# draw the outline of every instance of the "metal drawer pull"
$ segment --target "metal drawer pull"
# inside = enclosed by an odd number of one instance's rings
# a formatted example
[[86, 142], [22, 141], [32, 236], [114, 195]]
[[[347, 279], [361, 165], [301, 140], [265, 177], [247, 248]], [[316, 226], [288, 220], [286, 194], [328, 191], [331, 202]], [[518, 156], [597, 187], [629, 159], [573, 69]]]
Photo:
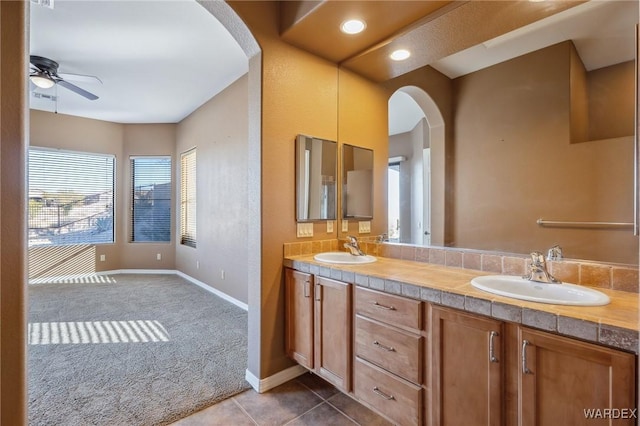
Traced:
[[525, 374], [533, 374], [533, 372], [527, 368], [527, 353], [526, 351], [527, 345], [531, 344], [526, 340], [523, 340], [522, 347], [522, 373]]
[[372, 391], [386, 400], [393, 400], [395, 399], [393, 395], [389, 395], [379, 390], [379, 389], [376, 385], [372, 390]]
[[499, 361], [497, 357], [495, 356], [494, 345], [494, 338], [499, 336], [499, 333], [494, 331], [490, 331], [489, 348], [489, 356], [490, 362], [494, 363], [498, 363]]
[[385, 351], [394, 352], [395, 350], [395, 348], [393, 347], [387, 346], [380, 343], [377, 340], [373, 342], [373, 345], [375, 345], [381, 348], [387, 350]]
[[373, 304], [375, 306], [384, 309], [388, 310], [392, 310], [393, 311], [397, 309], [393, 306], [388, 306], [380, 304], [376, 301], [374, 301]]

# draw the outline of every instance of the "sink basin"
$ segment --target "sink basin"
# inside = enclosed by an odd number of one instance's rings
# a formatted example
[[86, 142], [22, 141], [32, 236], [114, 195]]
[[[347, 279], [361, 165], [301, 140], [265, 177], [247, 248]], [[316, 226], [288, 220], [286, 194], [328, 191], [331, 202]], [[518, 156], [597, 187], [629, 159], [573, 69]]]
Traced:
[[552, 304], [582, 306], [598, 306], [610, 303], [609, 297], [602, 292], [586, 287], [568, 283], [556, 284], [551, 284], [535, 282], [530, 281], [518, 276], [495, 275], [475, 277], [471, 280], [471, 284], [480, 290], [503, 296], [529, 301]]
[[358, 256], [352, 255], [347, 252], [325, 252], [314, 255], [314, 259], [320, 262], [335, 264], [364, 264], [376, 262], [377, 259], [373, 256], [368, 255], [362, 256]]

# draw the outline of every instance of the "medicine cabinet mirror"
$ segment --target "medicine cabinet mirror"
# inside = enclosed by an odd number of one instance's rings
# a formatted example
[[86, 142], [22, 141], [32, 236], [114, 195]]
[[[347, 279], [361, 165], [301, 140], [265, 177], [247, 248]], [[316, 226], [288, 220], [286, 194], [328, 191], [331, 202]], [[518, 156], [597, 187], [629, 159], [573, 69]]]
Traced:
[[337, 142], [303, 135], [298, 135], [296, 139], [295, 153], [296, 157], [296, 217], [299, 222], [319, 220], [335, 220], [337, 215]]
[[373, 217], [373, 150], [345, 144], [342, 147], [342, 202], [343, 218], [347, 219], [351, 218], [370, 219]]

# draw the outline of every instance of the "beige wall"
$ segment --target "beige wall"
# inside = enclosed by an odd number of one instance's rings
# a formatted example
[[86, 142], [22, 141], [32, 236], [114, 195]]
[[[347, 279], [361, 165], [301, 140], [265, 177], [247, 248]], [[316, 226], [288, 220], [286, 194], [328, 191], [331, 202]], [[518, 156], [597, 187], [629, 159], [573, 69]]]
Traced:
[[[261, 198], [262, 202], [261, 285], [259, 296], [255, 308], [259, 313], [259, 332], [251, 335], [259, 338], [259, 365], [253, 366], [253, 374], [260, 378], [265, 378], [294, 364], [284, 354], [284, 296], [282, 266], [283, 243], [296, 240], [294, 165], [294, 142], [296, 135], [300, 133], [325, 139], [337, 140], [337, 69], [335, 65], [284, 43], [279, 39], [278, 26], [278, 8], [276, 2], [233, 2], [232, 6], [248, 26], [262, 49], [262, 123]], [[317, 224], [314, 231], [316, 238], [330, 238], [337, 234], [320, 234], [322, 227]]]
[[[296, 241], [294, 140], [298, 133], [336, 141], [350, 144], [374, 149], [374, 172], [377, 178], [374, 190], [374, 218], [372, 222], [372, 235], [383, 233], [386, 226], [386, 180], [380, 178], [386, 174], [387, 152], [387, 95], [385, 90], [365, 79], [345, 70], [341, 70], [334, 64], [284, 43], [279, 38], [277, 2], [231, 2], [232, 6], [248, 26], [262, 49], [262, 193], [262, 273], [260, 297], [256, 310], [260, 310], [260, 364], [254, 374], [263, 379], [292, 365], [284, 352], [284, 302], [282, 256], [284, 242]], [[327, 233], [325, 222], [314, 223], [314, 240], [334, 238], [338, 235], [339, 222], [332, 233]], [[357, 234], [357, 222], [349, 223], [349, 232]]]
[[633, 218], [633, 140], [632, 136], [605, 140], [571, 143], [572, 121], [571, 71], [573, 46], [568, 41], [468, 75], [455, 80], [455, 199], [453, 217], [453, 246], [522, 253], [538, 250], [545, 250], [555, 244], [562, 245], [566, 257], [582, 259], [605, 259], [609, 261], [633, 264], [638, 260], [637, 241], [630, 230], [599, 230], [544, 228], [535, 224], [538, 217], [552, 220], [632, 222]]
[[[364, 236], [375, 236], [387, 232], [387, 184], [388, 148], [388, 93], [378, 85], [342, 67], [339, 71], [338, 88], [338, 132], [339, 152], [342, 153], [342, 144], [349, 144], [373, 150], [373, 217], [371, 221], [371, 233]], [[340, 226], [340, 236], [353, 235], [358, 236], [358, 221], [350, 220], [348, 224], [349, 232], [343, 233]], [[342, 211], [342, 200], [339, 196], [339, 218]], [[342, 167], [342, 155], [339, 154], [339, 167]]]
[[[30, 146], [56, 148], [74, 151], [110, 154], [116, 156], [116, 187], [115, 244], [106, 244], [51, 247], [44, 246], [34, 247], [29, 250], [30, 267], [30, 278], [78, 274], [123, 269], [175, 269], [175, 251], [171, 243], [129, 243], [130, 222], [130, 182], [129, 157], [133, 155], [169, 155], [173, 157], [175, 144], [175, 124], [122, 124], [33, 110], [30, 113]], [[162, 260], [156, 260], [157, 253], [161, 254]], [[100, 261], [100, 255], [105, 255], [105, 261]]]
[[[248, 204], [248, 78], [246, 74], [178, 124], [175, 157], [176, 183], [179, 189], [180, 154], [194, 147], [197, 149], [197, 248], [182, 246], [179, 241], [179, 219], [174, 227], [177, 237], [175, 248], [177, 269], [225, 293], [242, 302], [247, 303], [248, 234], [247, 228], [250, 218], [247, 214]], [[179, 211], [179, 198], [175, 198], [175, 210]]]

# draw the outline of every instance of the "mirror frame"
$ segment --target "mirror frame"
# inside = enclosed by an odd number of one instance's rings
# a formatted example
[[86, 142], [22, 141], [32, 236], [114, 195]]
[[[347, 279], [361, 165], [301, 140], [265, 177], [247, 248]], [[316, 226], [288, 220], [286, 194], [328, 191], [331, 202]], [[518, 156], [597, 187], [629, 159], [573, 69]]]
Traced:
[[[340, 187], [342, 194], [341, 198], [342, 202], [342, 220], [355, 219], [373, 219], [373, 214], [374, 204], [373, 199], [374, 195], [373, 186], [374, 150], [349, 144], [343, 144], [342, 148], [341, 169], [342, 167]], [[370, 159], [364, 158], [368, 163], [362, 168], [347, 168], [345, 160], [347, 150], [352, 150], [352, 158], [355, 153], [360, 152], [364, 155], [370, 155]], [[351, 210], [349, 210], [348, 198], [355, 199], [359, 205], [354, 213], [352, 205]], [[351, 175], [354, 186], [350, 196], [348, 185], [349, 181], [348, 176], [350, 172], [354, 172]], [[368, 206], [361, 206], [362, 203], [368, 204]]]
[[[299, 134], [296, 138], [295, 143], [295, 185], [296, 222], [308, 222], [328, 220], [336, 220], [337, 216], [337, 207], [338, 194], [337, 190], [338, 182], [338, 150], [336, 141]], [[324, 216], [320, 210], [317, 214], [311, 214], [312, 209], [309, 206], [311, 199], [310, 195], [311, 175], [309, 169], [317, 170], [315, 181], [320, 180], [320, 185], [324, 186], [323, 176], [331, 176], [332, 180], [327, 183], [332, 183], [333, 189], [328, 189], [324, 197], [328, 199], [333, 199], [333, 209], [329, 208]], [[332, 175], [323, 175], [322, 172], [327, 168], [331, 168], [331, 164], [325, 164], [326, 157], [321, 153], [315, 168], [311, 166], [309, 157], [304, 161], [302, 160], [303, 150], [308, 152], [313, 150], [307, 150], [306, 145], [309, 141], [321, 143], [323, 151], [329, 147], [333, 149], [333, 167]], [[302, 208], [302, 202], [306, 196], [307, 206], [306, 215]], [[318, 199], [318, 209], [320, 209], [322, 204]]]

